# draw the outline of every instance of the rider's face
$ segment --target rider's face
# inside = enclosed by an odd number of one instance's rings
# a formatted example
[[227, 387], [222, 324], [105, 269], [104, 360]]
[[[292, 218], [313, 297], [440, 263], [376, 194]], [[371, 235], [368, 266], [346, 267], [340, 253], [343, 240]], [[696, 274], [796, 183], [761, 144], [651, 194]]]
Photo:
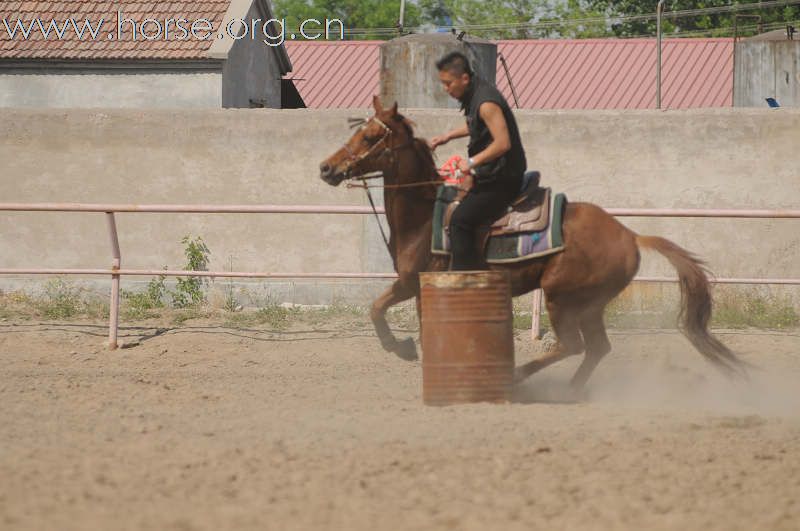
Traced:
[[447, 70], [441, 70], [439, 73], [439, 77], [445, 91], [452, 97], [459, 100], [465, 92], [469, 84], [470, 79], [468, 74], [457, 75]]

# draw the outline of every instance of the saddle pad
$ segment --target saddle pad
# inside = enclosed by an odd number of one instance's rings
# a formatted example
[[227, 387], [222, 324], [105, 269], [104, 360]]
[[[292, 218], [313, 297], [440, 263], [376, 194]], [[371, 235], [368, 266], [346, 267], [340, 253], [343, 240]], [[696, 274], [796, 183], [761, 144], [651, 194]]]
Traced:
[[562, 251], [564, 247], [562, 232], [563, 214], [567, 199], [563, 193], [553, 194], [549, 206], [549, 224], [541, 231], [496, 235], [491, 235], [486, 244], [485, 254], [488, 264], [514, 263], [541, 257]]
[[[488, 263], [507, 263], [518, 262], [552, 254], [563, 250], [562, 228], [563, 211], [568, 199], [564, 194], [551, 194], [548, 189], [547, 217], [543, 219], [544, 227], [540, 230], [494, 235], [488, 239], [485, 250]], [[432, 225], [432, 249], [433, 254], [450, 255], [449, 237], [446, 230], [445, 215], [448, 208], [455, 198], [458, 191], [454, 186], [440, 186], [437, 192]]]

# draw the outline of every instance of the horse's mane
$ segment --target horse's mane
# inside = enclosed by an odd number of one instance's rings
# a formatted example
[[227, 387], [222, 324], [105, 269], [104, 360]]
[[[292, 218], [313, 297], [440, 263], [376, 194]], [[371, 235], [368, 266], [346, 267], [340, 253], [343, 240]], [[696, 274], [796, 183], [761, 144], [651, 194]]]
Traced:
[[413, 146], [419, 157], [435, 172], [436, 165], [433, 153], [430, 148], [426, 140], [415, 136], [414, 131], [414, 127], [417, 125], [412, 120], [400, 114], [397, 115], [398, 120], [402, 123], [405, 128], [407, 133], [412, 140]]

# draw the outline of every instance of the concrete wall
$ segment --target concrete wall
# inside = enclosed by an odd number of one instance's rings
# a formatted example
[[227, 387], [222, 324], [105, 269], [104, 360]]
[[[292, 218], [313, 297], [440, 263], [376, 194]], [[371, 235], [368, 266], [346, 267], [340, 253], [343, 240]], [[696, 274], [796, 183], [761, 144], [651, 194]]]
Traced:
[[33, 70], [28, 69], [0, 70], [0, 107], [101, 108], [113, 107], [124, 108], [161, 108], [222, 107], [222, 73], [210, 71], [172, 71], [135, 69], [113, 72], [106, 70], [45, 68]]
[[[248, 108], [252, 106], [251, 101], [261, 102], [264, 107], [273, 108], [281, 108], [281, 74], [275, 50], [263, 42], [264, 37], [260, 35], [254, 39], [249, 35], [233, 43], [224, 66], [222, 90], [222, 106], [226, 108]], [[260, 19], [264, 21], [272, 18], [259, 10], [257, 2], [253, 2], [244, 20]]]
[[782, 107], [800, 107], [800, 41], [747, 41], [736, 43], [735, 64], [734, 107], [766, 107], [765, 97], [774, 97]]
[[[366, 204], [363, 191], [329, 187], [318, 178], [318, 164], [350, 136], [346, 118], [367, 113], [353, 110], [171, 110], [167, 111], [4, 109], [0, 111], [0, 202], [66, 201], [71, 202], [182, 203]], [[719, 109], [682, 111], [516, 111], [530, 167], [542, 170], [544, 183], [566, 192], [572, 201], [592, 201], [606, 207], [800, 208], [800, 178], [795, 154], [800, 141], [800, 110]], [[119, 214], [118, 221], [124, 268], [182, 267], [184, 261], [179, 241], [184, 234], [202, 235], [212, 251], [212, 268], [244, 271], [389, 271], [391, 266], [373, 222], [367, 216]], [[662, 235], [700, 254], [718, 276], [800, 276], [800, 221], [637, 219], [622, 220], [640, 233]], [[108, 267], [110, 250], [103, 214], [53, 213], [0, 213], [0, 264], [4, 267]], [[324, 302], [334, 296], [365, 300], [381, 283], [306, 283], [271, 283], [278, 296], [301, 302]], [[418, 123], [418, 136], [429, 137], [460, 124], [463, 119], [457, 110], [409, 110], [406, 114]], [[645, 255], [642, 274], [671, 274], [671, 269], [661, 257]], [[439, 161], [465, 150], [464, 140], [440, 147]], [[21, 279], [0, 278], [2, 286], [20, 285]]]

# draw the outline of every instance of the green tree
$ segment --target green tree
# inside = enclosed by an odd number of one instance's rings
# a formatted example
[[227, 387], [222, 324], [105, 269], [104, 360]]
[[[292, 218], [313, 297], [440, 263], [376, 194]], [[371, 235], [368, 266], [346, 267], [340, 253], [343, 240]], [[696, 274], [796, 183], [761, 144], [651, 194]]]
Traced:
[[[524, 38], [605, 36], [609, 31], [602, 22], [582, 25], [572, 23], [573, 18], [602, 17], [603, 13], [595, 12], [581, 0], [569, 0], [565, 5], [559, 0], [507, 0], [497, 1], [475, 0], [406, 0], [403, 28], [410, 29], [428, 26], [444, 26], [465, 27], [470, 35], [491, 39], [508, 38]], [[298, 25], [304, 20], [312, 18], [319, 20], [338, 18], [344, 22], [346, 38], [357, 39], [388, 39], [398, 36], [400, 0], [274, 0], [276, 16], [286, 19], [288, 33], [296, 33], [299, 39]], [[532, 28], [526, 26], [541, 21], [553, 23], [544, 29]]]
[[[491, 39], [510, 39], [603, 37], [610, 35], [610, 29], [603, 19], [605, 13], [595, 10], [583, 0], [569, 0], [565, 3], [559, 0], [508, 0], [487, 2], [482, 0], [419, 0], [421, 17], [425, 22], [439, 25], [448, 24], [458, 28], [465, 27], [470, 35]], [[574, 22], [585, 18], [596, 18], [593, 22]]]
[[[300, 23], [305, 20], [313, 18], [322, 22], [326, 19], [338, 19], [343, 22], [346, 38], [363, 39], [385, 39], [397, 36], [399, 32], [391, 30], [398, 27], [401, 0], [274, 0], [274, 6], [277, 18], [286, 18], [287, 33], [296, 33], [298, 38], [302, 38], [298, 30]], [[407, 0], [404, 15], [404, 26], [409, 27], [417, 26], [421, 23], [419, 6]], [[361, 33], [349, 32], [353, 28], [367, 28], [375, 30]], [[307, 33], [311, 34], [310, 27]]]
[[[423, 9], [423, 13], [427, 12], [427, 4], [438, 4], [439, 9], [447, 12], [453, 26], [479, 26], [522, 25], [531, 23], [548, 11], [548, 0], [515, 0], [493, 1], [469, 0], [443, 0], [439, 2], [427, 0], [420, 0], [420, 5]], [[475, 36], [486, 38], [531, 38], [536, 35], [529, 28], [524, 27], [473, 29], [469, 29], [468, 33]]]
[[[686, 15], [676, 18], [666, 16], [662, 21], [664, 35], [679, 34], [717, 36], [732, 36], [735, 12], [722, 12], [698, 15]], [[590, 8], [611, 18], [615, 18], [634, 15], [655, 15], [658, 0], [587, 0]], [[767, 29], [779, 27], [786, 23], [800, 19], [800, 6], [782, 6], [759, 9], [749, 9], [738, 13], [750, 15], [760, 15], [762, 25]], [[656, 21], [654, 17], [646, 20], [619, 21], [611, 26], [614, 35], [621, 37], [644, 36], [651, 36], [656, 34]], [[665, 5], [665, 12], [668, 16], [670, 11], [690, 10], [728, 6], [732, 4], [751, 4], [752, 0], [741, 1], [719, 0], [666, 0]], [[758, 32], [755, 19], [749, 18], [739, 18], [740, 35], [751, 35]]]
[[566, 2], [557, 4], [553, 9], [551, 14], [540, 19], [539, 23], [553, 23], [549, 26], [542, 26], [535, 31], [538, 38], [602, 38], [612, 36], [611, 25], [606, 19], [604, 13], [595, 9], [585, 0], [567, 0]]

